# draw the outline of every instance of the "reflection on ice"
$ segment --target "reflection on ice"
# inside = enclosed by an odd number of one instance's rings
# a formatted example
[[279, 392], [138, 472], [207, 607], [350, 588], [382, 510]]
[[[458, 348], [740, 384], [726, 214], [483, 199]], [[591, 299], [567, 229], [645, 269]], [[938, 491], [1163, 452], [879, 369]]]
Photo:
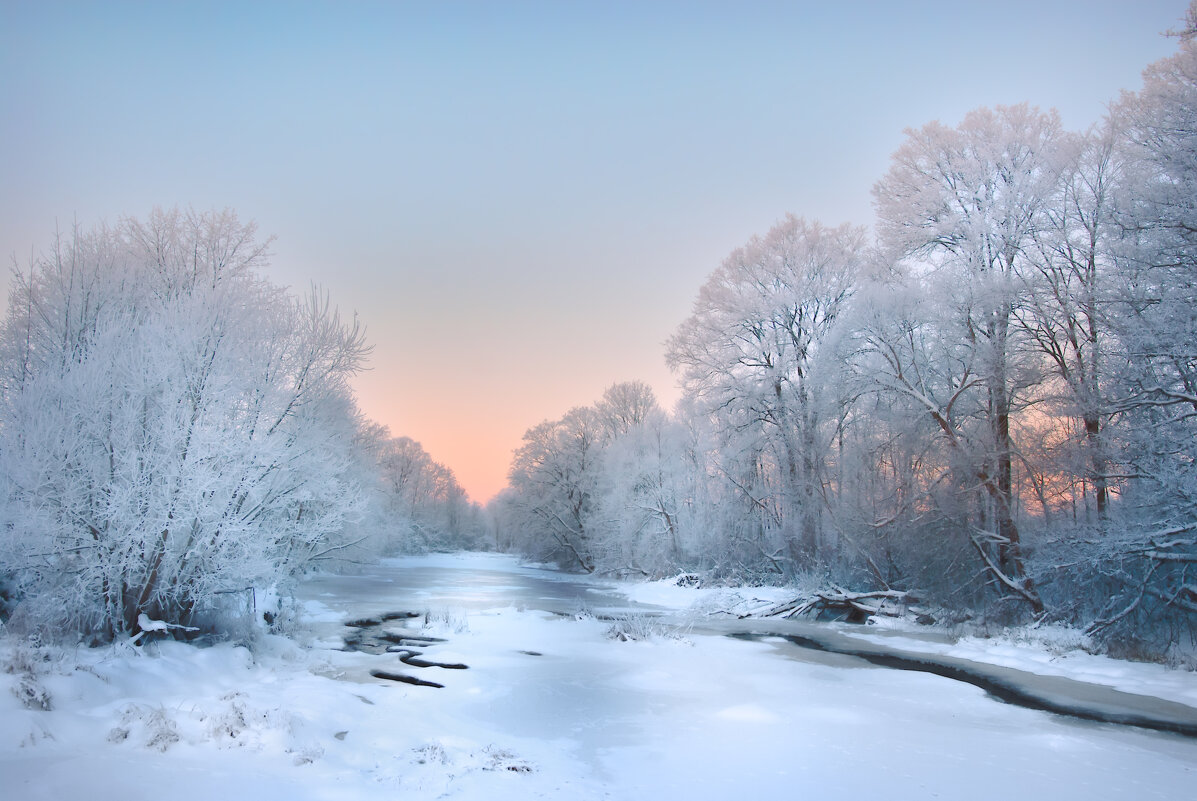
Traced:
[[555, 571], [520, 566], [510, 557], [482, 555], [435, 555], [407, 560], [393, 560], [355, 575], [324, 575], [306, 581], [300, 596], [306, 598], [335, 598], [334, 606], [356, 615], [384, 608], [417, 608], [454, 607], [475, 610], [506, 607], [529, 608], [568, 614], [584, 607], [611, 613], [624, 612], [642, 605], [633, 604], [612, 585], [578, 576], [568, 576]]

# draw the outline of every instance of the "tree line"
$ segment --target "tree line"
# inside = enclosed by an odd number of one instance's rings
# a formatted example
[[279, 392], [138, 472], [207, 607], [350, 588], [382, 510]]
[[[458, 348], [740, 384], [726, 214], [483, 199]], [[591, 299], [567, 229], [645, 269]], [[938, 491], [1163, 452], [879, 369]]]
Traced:
[[1067, 131], [1056, 113], [1024, 104], [976, 109], [955, 126], [934, 122], [909, 131], [874, 190], [874, 229], [787, 217], [730, 254], [700, 289], [691, 315], [667, 342], [667, 360], [680, 379], [684, 395], [674, 413], [665, 413], [642, 383], [615, 385], [596, 403], [529, 430], [511, 465], [509, 487], [493, 505], [501, 546], [588, 571], [659, 576], [685, 571], [720, 580], [833, 582], [864, 589], [906, 589], [963, 617], [1068, 622], [1114, 641], [1172, 642], [1192, 629], [1197, 600], [1197, 322], [1197, 46], [1189, 23], [1174, 55], [1147, 67], [1141, 91], [1123, 94], [1100, 123], [1086, 132]]
[[105, 640], [137, 629], [140, 616], [206, 631], [252, 608], [257, 591], [284, 586], [317, 563], [375, 557], [389, 550], [471, 543], [484, 532], [480, 515], [450, 471], [435, 462], [418, 445], [362, 418], [348, 384], [371, 350], [356, 319], [344, 319], [318, 287], [298, 296], [265, 278], [269, 244], [231, 212], [155, 211], [148, 218], [60, 235], [47, 253], [13, 274], [7, 314], [0, 328], [0, 609], [11, 627], [76, 631]]

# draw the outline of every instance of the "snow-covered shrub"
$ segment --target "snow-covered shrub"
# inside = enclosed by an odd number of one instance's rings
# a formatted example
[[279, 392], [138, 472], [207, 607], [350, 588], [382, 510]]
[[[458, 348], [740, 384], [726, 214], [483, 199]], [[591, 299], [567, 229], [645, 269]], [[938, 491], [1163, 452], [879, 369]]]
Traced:
[[50, 656], [34, 636], [33, 638], [9, 638], [0, 661], [0, 670], [15, 677], [15, 682], [11, 688], [11, 692], [26, 708], [47, 711], [53, 708], [52, 696], [41, 680], [47, 671]]
[[226, 742], [239, 745], [244, 743], [243, 735], [250, 724], [247, 718], [249, 714], [246, 709], [243, 696], [239, 693], [228, 693], [220, 699], [228, 704], [219, 713], [212, 716], [208, 721], [208, 733], [210, 738], [218, 742]]
[[460, 634], [469, 632], [468, 616], [463, 610], [444, 608], [426, 610], [423, 616], [422, 629], [443, 633]]
[[534, 773], [534, 768], [528, 763], [509, 750], [492, 744], [482, 749], [480, 756], [482, 760], [482, 771], [504, 771], [516, 773]]
[[301, 606], [298, 600], [291, 594], [280, 594], [277, 588], [271, 588], [259, 598], [258, 612], [269, 633], [284, 635], [293, 634], [301, 628]]
[[184, 625], [246, 587], [267, 586], [345, 548], [343, 533], [360, 506], [360, 484], [353, 445], [359, 418], [347, 382], [368, 352], [359, 326], [345, 323], [318, 290], [300, 300], [261, 277], [267, 246], [231, 213], [156, 212], [145, 222], [130, 220], [56, 243], [52, 252], [15, 276], [0, 340], [0, 573], [13, 576], [32, 623], [112, 637], [135, 629], [138, 615]]
[[572, 615], [572, 618], [577, 621], [587, 621], [596, 620], [597, 616], [593, 610], [583, 601], [579, 601], [575, 610]]
[[107, 737], [108, 742], [116, 744], [132, 740], [137, 744], [150, 749], [164, 752], [180, 740], [176, 724], [167, 711], [162, 706], [150, 707], [137, 704], [130, 704], [123, 711], [118, 725], [111, 729]]
[[663, 639], [686, 641], [686, 628], [653, 615], [632, 613], [615, 620], [605, 632], [607, 638], [623, 642]]
[[413, 749], [414, 759], [417, 764], [429, 764], [444, 765], [449, 762], [449, 757], [443, 745], [439, 743], [430, 743]]

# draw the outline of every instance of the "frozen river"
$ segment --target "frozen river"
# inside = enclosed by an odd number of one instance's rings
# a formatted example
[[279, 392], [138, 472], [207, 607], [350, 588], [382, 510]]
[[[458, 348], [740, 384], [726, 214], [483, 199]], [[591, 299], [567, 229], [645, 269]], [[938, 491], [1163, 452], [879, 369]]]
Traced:
[[[256, 633], [247, 645], [233, 641], [202, 647], [172, 641], [47, 650], [33, 678], [53, 701], [49, 710], [20, 703], [20, 674], [0, 671], [0, 799], [199, 800], [233, 797], [269, 801], [373, 801], [380, 798], [425, 799], [619, 801], [848, 798], [1009, 800], [1016, 799], [1177, 799], [1193, 797], [1197, 738], [1066, 717], [997, 701], [980, 686], [930, 673], [891, 669], [860, 658], [797, 646], [794, 639], [874, 656], [879, 653], [987, 675], [1057, 697], [1168, 716], [1192, 715], [1197, 703], [1193, 674], [1079, 654], [1055, 654], [1007, 642], [949, 642], [915, 633], [770, 621], [689, 620], [675, 611], [706, 592], [665, 586], [609, 584], [523, 567], [511, 558], [489, 555], [440, 555], [391, 561], [353, 576], [320, 576], [303, 584], [294, 638]], [[0, 636], [0, 664], [15, 664], [24, 645]], [[669, 609], [633, 604], [628, 596], [657, 601]], [[413, 686], [384, 676], [403, 677], [439, 686]], [[651, 624], [639, 623], [644, 612], [662, 615]]]
[[391, 560], [381, 565], [364, 567], [361, 572], [350, 575], [324, 575], [308, 580], [301, 589], [301, 598], [325, 601], [339, 609], [361, 616], [395, 611], [395, 607], [417, 611], [449, 608], [472, 611], [508, 607], [570, 613], [586, 608], [613, 613], [647, 606], [633, 604], [610, 584], [589, 581], [584, 577], [522, 566], [513, 558], [496, 555], [474, 554], [452, 554]]
[[[811, 651], [774, 636], [751, 642], [721, 636], [704, 624], [634, 642], [611, 639], [608, 617], [655, 610], [633, 604], [614, 586], [523, 566], [498, 556], [436, 556], [391, 562], [356, 576], [324, 576], [306, 584], [302, 592], [328, 640], [356, 631], [343, 623], [381, 621], [371, 631], [389, 633], [395, 649], [419, 645], [423, 661], [469, 665], [468, 670], [404, 666], [393, 652], [362, 656], [361, 668], [346, 678], [368, 683], [378, 665], [444, 685], [438, 689], [392, 684], [408, 713], [421, 721], [435, 745], [451, 755], [453, 743], [494, 742], [523, 761], [529, 775], [511, 797], [638, 798], [801, 798], [834, 791], [847, 797], [1008, 799], [1012, 794], [1028, 798], [1175, 799], [1191, 793], [1197, 761], [1197, 741], [1181, 736], [1084, 721], [998, 702], [976, 686], [930, 674], [887, 669], [847, 656]], [[472, 781], [445, 785], [466, 796], [481, 786]], [[381, 620], [386, 615], [430, 612], [426, 618]], [[404, 641], [405, 635], [433, 637], [444, 642]], [[427, 782], [439, 788], [443, 772], [432, 771]]]

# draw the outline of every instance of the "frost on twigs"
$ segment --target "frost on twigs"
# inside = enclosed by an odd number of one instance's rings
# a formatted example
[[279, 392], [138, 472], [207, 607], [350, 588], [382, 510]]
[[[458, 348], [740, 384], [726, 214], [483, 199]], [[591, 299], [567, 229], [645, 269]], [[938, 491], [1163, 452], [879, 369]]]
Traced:
[[37, 677], [31, 674], [22, 674], [12, 689], [13, 694], [17, 697], [26, 708], [45, 711], [49, 711], [52, 707], [52, 699], [50, 693], [40, 682]]
[[163, 707], [148, 707], [136, 704], [129, 704], [122, 713], [119, 724], [111, 729], [107, 737], [108, 742], [115, 744], [126, 742], [136, 734], [144, 747], [157, 751], [164, 752], [180, 740], [175, 722]]
[[460, 634], [469, 633], [468, 617], [465, 610], [446, 609], [430, 609], [424, 612], [422, 629], [429, 631], [438, 631], [443, 633]]
[[535, 766], [508, 749], [495, 744], [491, 744], [476, 750], [439, 742], [429, 742], [410, 751], [411, 768], [403, 775], [402, 783], [412, 789], [436, 789], [448, 795], [448, 790], [457, 779], [477, 772], [524, 775], [537, 772]]
[[323, 753], [322, 747], [310, 738], [302, 736], [303, 721], [284, 709], [254, 705], [243, 692], [229, 692], [217, 698], [197, 699], [184, 705], [130, 703], [124, 707], [116, 724], [108, 732], [107, 741], [114, 745], [127, 745], [164, 752], [177, 743], [192, 745], [210, 744], [220, 749], [242, 749], [257, 751], [279, 748], [294, 756], [295, 764], [305, 764], [319, 758]]
[[577, 621], [587, 621], [597, 619], [597, 616], [592, 609], [583, 602], [579, 602], [577, 609], [572, 614], [572, 618]]
[[449, 762], [449, 757], [444, 747], [438, 743], [430, 743], [412, 750], [416, 763], [421, 765], [428, 764], [435, 764], [444, 765]]
[[[313, 564], [340, 558], [357, 544], [350, 525], [365, 507], [368, 467], [354, 441], [360, 426], [348, 382], [369, 353], [360, 324], [343, 319], [318, 287], [298, 297], [264, 277], [268, 244], [231, 212], [155, 211], [144, 221], [124, 218], [117, 226], [73, 231], [15, 275], [0, 332], [0, 485], [7, 521], [0, 533], [0, 573], [5, 587], [20, 587], [30, 616], [105, 642], [123, 639], [144, 612], [151, 623], [140, 631], [167, 632], [155, 623], [192, 624], [223, 633], [230, 628], [219, 612], [234, 605], [228, 597], [288, 580]], [[252, 598], [241, 609], [262, 620]]]
[[684, 627], [669, 623], [659, 617], [643, 614], [629, 614], [612, 622], [606, 633], [607, 638], [621, 642], [666, 639], [687, 642]]
[[244, 733], [250, 726], [248, 718], [252, 715], [247, 710], [244, 704], [244, 697], [239, 693], [230, 693], [222, 697], [222, 701], [227, 702], [227, 706], [218, 713], [210, 717], [209, 734], [214, 739], [232, 744], [241, 745], [245, 743]]
[[45, 672], [48, 655], [36, 642], [22, 641], [16, 643], [5, 655], [3, 662], [3, 672], [16, 676], [16, 682], [10, 687], [13, 694], [27, 709], [47, 711], [52, 709], [53, 704], [51, 695], [41, 682], [41, 675]]
[[533, 767], [508, 750], [492, 745], [483, 749], [481, 755], [484, 759], [482, 770], [487, 771], [505, 771], [515, 773], [529, 773], [534, 772]]

